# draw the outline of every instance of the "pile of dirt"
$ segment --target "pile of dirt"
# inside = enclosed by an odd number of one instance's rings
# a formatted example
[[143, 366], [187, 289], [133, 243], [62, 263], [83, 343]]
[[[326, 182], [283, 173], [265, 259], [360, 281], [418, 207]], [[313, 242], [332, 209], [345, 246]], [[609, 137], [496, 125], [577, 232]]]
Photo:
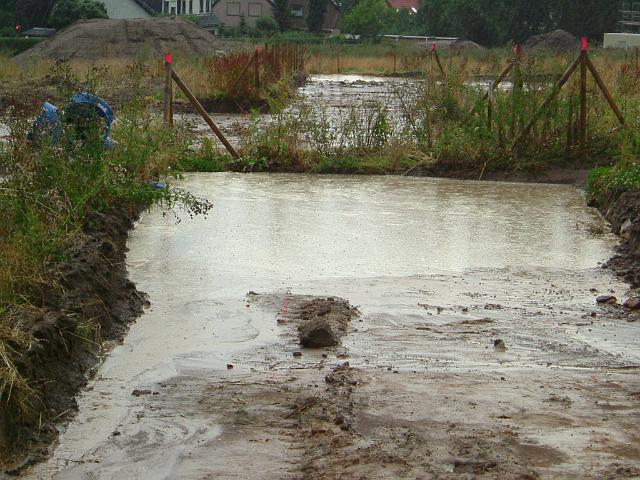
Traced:
[[15, 57], [17, 63], [26, 63], [31, 61], [56, 59], [97, 61], [112, 58], [162, 58], [167, 51], [172, 52], [176, 56], [206, 56], [230, 50], [233, 44], [221, 41], [212, 34], [191, 22], [182, 19], [165, 17], [145, 19], [99, 19], [78, 22]]
[[33, 406], [35, 415], [19, 424], [13, 419], [4, 417], [11, 414], [0, 408], [0, 425], [13, 430], [12, 443], [0, 456], [9, 464], [13, 464], [13, 474], [34, 460], [19, 464], [26, 455], [37, 459], [46, 455], [46, 446], [57, 434], [55, 423], [76, 409], [75, 395], [87, 381], [87, 374], [96, 366], [102, 347], [102, 340], [122, 340], [128, 328], [128, 324], [140, 315], [146, 300], [129, 279], [125, 263], [126, 243], [128, 233], [138, 215], [137, 209], [124, 207], [112, 208], [109, 212], [90, 214], [85, 222], [83, 239], [67, 253], [67, 260], [55, 267], [45, 278], [49, 279], [40, 289], [39, 304], [10, 312], [20, 329], [32, 339], [30, 347], [18, 360], [16, 367], [29, 384], [35, 386], [39, 397]]
[[469, 51], [478, 50], [484, 50], [484, 47], [472, 41], [468, 40], [456, 40], [449, 45], [449, 47], [452, 51], [457, 52]]
[[634, 288], [640, 288], [640, 191], [616, 191], [609, 195], [603, 205], [598, 206], [607, 220], [611, 223], [613, 232], [621, 237], [621, 241], [616, 248], [616, 255], [606, 263], [606, 267], [611, 269], [623, 278]]
[[303, 323], [298, 327], [301, 346], [308, 348], [318, 348], [335, 346], [339, 344], [341, 337], [345, 335], [351, 318], [358, 314], [357, 310], [349, 305], [347, 301], [331, 297], [326, 299], [316, 299], [308, 301], [301, 305], [300, 314]]
[[554, 31], [534, 36], [528, 39], [523, 46], [524, 49], [528, 51], [542, 50], [553, 51], [559, 53], [577, 51], [580, 47], [580, 40], [568, 32], [559, 29]]

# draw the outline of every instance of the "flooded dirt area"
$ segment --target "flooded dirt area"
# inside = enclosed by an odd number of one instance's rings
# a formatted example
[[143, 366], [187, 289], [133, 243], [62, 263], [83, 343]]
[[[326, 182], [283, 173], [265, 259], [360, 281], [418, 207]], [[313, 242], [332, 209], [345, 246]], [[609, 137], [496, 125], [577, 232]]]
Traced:
[[[305, 85], [298, 89], [298, 95], [285, 112], [295, 115], [303, 122], [307, 119], [312, 119], [317, 122], [326, 123], [329, 132], [340, 132], [348, 121], [363, 120], [384, 109], [397, 124], [401, 123], [400, 100], [401, 92], [412, 86], [415, 90], [416, 80], [406, 78], [393, 78], [351, 74], [347, 75], [311, 75]], [[220, 113], [210, 113], [211, 117], [225, 135], [234, 145], [243, 144], [253, 131], [258, 131], [273, 122], [270, 114], [245, 112], [236, 114]], [[176, 121], [188, 124], [198, 135], [215, 139], [214, 135], [206, 124], [196, 113], [182, 113], [176, 115]]]
[[596, 305], [596, 296], [613, 292], [622, 301], [628, 287], [599, 265], [610, 257], [617, 238], [605, 233], [597, 211], [586, 208], [581, 192], [566, 186], [460, 181], [422, 178], [326, 176], [224, 173], [187, 175], [182, 185], [215, 205], [208, 218], [183, 216], [180, 222], [156, 209], [144, 215], [130, 236], [128, 262], [131, 278], [149, 297], [150, 307], [131, 329], [123, 344], [116, 346], [79, 397], [77, 416], [63, 429], [49, 461], [31, 468], [24, 478], [89, 479], [280, 479], [637, 478], [640, 474], [640, 338], [637, 317], [614, 305]]

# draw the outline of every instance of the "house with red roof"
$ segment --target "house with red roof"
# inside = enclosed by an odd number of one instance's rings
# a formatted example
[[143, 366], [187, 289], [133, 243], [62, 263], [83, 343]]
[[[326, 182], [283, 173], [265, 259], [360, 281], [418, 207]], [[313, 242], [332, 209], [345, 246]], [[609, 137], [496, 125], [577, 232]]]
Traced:
[[398, 10], [409, 10], [410, 13], [417, 13], [419, 6], [419, 0], [387, 0], [387, 5], [391, 8]]

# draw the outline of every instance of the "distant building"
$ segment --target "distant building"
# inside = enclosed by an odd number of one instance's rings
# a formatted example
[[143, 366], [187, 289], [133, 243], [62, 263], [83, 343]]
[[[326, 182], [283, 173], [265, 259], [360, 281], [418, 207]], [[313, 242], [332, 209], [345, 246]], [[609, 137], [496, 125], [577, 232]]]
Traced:
[[620, 1], [619, 21], [618, 26], [619, 32], [640, 34], [640, 1], [626, 0], [621, 2]]
[[387, 0], [387, 5], [391, 8], [398, 10], [407, 10], [411, 13], [417, 13], [419, 6], [419, 0]]
[[182, 15], [197, 16], [199, 25], [209, 30], [214, 30], [220, 25], [220, 21], [216, 17], [212, 10], [215, 0], [101, 0], [105, 5], [109, 18], [117, 19], [146, 18], [157, 15]]
[[618, 48], [622, 49], [635, 48], [640, 47], [640, 34], [624, 33], [605, 33], [604, 36], [603, 48]]
[[[136, 18], [145, 18], [155, 15], [182, 15], [197, 16], [200, 24], [204, 29], [215, 30], [219, 25], [232, 26], [239, 26], [242, 17], [247, 25], [254, 26], [258, 17], [273, 17], [273, 0], [102, 0], [106, 7], [109, 18], [119, 19]], [[290, 7], [292, 19], [292, 24], [296, 29], [306, 29], [306, 19], [309, 9], [309, 0], [290, 0]], [[328, 0], [323, 26], [323, 30], [330, 31], [335, 31], [339, 28], [340, 10], [335, 0]]]
[[138, 1], [136, 0], [102, 0], [106, 8], [109, 18], [118, 19], [143, 18], [147, 18], [151, 16], [155, 13], [154, 9], [143, 0]]

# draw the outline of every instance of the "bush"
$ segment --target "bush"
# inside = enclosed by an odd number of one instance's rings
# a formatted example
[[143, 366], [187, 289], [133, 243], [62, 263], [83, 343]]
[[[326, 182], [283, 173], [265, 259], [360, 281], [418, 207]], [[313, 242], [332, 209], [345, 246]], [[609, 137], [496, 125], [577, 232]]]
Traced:
[[270, 36], [276, 33], [279, 28], [278, 24], [274, 18], [270, 17], [259, 17], [256, 21], [255, 26], [258, 33], [263, 36]]
[[0, 37], [0, 51], [5, 51], [12, 55], [16, 55], [31, 48], [32, 47], [43, 40], [42, 38], [31, 38], [9, 37]]

